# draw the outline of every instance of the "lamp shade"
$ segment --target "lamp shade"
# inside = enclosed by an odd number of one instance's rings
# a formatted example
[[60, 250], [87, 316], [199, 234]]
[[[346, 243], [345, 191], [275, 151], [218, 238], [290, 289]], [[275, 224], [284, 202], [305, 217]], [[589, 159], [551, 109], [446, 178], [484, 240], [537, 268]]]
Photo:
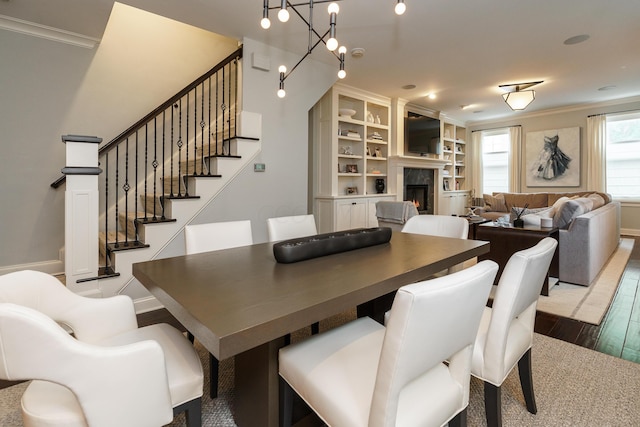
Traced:
[[520, 110], [524, 110], [535, 98], [535, 90], [530, 90], [520, 91], [516, 90], [516, 91], [503, 94], [502, 96], [511, 109], [515, 111]]

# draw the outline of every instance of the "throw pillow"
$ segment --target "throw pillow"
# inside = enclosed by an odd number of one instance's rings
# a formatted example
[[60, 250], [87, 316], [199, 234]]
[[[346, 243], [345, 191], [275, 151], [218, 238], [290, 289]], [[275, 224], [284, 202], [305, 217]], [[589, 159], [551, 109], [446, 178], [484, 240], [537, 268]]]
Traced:
[[596, 193], [594, 193], [589, 195], [588, 194], [587, 198], [593, 201], [593, 205], [592, 210], [593, 210], [597, 209], [605, 204], [605, 202], [604, 198], [600, 195]]
[[592, 209], [593, 201], [587, 198], [578, 198], [573, 200], [569, 200], [564, 204], [560, 210], [556, 211], [553, 223], [554, 227], [563, 228], [567, 228], [573, 219], [578, 216], [588, 212]]
[[488, 212], [508, 212], [505, 202], [504, 195], [500, 194], [493, 195], [484, 194], [483, 197], [485, 205], [485, 210]]

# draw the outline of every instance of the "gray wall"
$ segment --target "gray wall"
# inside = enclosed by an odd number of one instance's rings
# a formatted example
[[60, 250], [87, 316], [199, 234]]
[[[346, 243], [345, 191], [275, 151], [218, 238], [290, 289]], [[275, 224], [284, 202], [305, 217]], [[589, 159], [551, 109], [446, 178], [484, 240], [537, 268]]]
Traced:
[[97, 135], [108, 141], [221, 60], [237, 48], [237, 41], [116, 3], [100, 46], [92, 50], [12, 32], [0, 30], [0, 180], [0, 272], [11, 270], [28, 263], [39, 269], [50, 264], [62, 272], [59, 253], [64, 244], [64, 186], [56, 190], [49, 187], [65, 165], [65, 147], [60, 138], [62, 134], [80, 134]]
[[[520, 167], [522, 188], [520, 192], [565, 192], [589, 190], [586, 186], [587, 178], [586, 173], [587, 157], [586, 134], [587, 116], [597, 114], [621, 112], [631, 110], [640, 110], [640, 100], [634, 98], [607, 105], [597, 105], [579, 108], [570, 108], [554, 111], [529, 114], [525, 113], [505, 121], [496, 121], [467, 124], [467, 141], [471, 141], [471, 131], [494, 128], [521, 125], [523, 141], [522, 153], [523, 157]], [[581, 167], [580, 187], [526, 187], [525, 155], [526, 137], [528, 132], [567, 128], [580, 127], [581, 155], [580, 163]], [[622, 231], [629, 234], [640, 235], [640, 206], [637, 204], [623, 203], [622, 207], [621, 224]]]

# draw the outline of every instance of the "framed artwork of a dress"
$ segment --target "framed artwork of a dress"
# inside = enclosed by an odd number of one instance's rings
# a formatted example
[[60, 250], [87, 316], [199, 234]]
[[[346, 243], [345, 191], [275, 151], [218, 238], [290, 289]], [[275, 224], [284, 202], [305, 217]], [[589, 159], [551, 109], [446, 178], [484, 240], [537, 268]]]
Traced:
[[525, 146], [526, 180], [526, 187], [576, 187], [580, 185], [580, 127], [567, 128], [532, 132], [527, 132]]

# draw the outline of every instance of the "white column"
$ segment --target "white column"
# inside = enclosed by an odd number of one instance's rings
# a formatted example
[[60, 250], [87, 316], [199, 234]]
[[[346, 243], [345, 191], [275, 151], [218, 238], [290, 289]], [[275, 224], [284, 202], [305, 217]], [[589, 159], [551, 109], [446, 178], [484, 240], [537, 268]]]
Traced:
[[65, 271], [67, 287], [74, 292], [85, 295], [100, 295], [97, 282], [99, 259], [99, 209], [98, 176], [102, 171], [98, 166], [98, 145], [103, 139], [93, 136], [65, 135], [61, 137], [66, 146], [66, 167], [61, 170], [66, 177], [65, 208]]

